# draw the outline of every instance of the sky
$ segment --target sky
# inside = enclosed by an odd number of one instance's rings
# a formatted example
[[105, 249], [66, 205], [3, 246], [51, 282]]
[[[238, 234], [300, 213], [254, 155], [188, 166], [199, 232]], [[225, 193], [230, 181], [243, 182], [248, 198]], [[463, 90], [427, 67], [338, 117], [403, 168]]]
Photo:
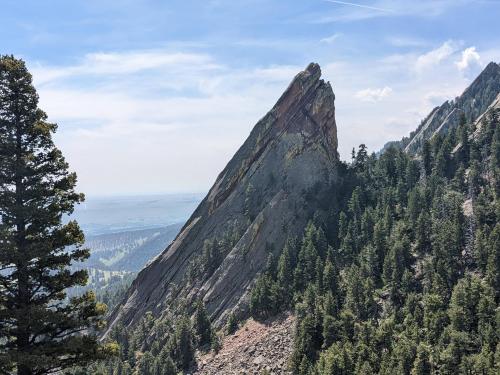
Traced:
[[324, 79], [330, 81], [334, 90], [340, 155], [347, 160], [353, 147], [363, 143], [376, 152], [388, 141], [400, 139], [414, 129], [432, 108], [459, 95], [489, 61], [500, 62], [500, 34], [498, 27], [500, 0], [359, 0], [345, 1], [323, 0], [71, 0], [3, 0], [0, 15], [0, 53], [14, 55], [26, 61], [40, 97], [40, 106], [59, 127], [54, 139], [79, 178], [79, 190], [89, 195], [117, 195], [207, 191], [219, 173], [248, 135], [253, 126], [273, 105], [295, 75], [313, 61], [321, 65]]

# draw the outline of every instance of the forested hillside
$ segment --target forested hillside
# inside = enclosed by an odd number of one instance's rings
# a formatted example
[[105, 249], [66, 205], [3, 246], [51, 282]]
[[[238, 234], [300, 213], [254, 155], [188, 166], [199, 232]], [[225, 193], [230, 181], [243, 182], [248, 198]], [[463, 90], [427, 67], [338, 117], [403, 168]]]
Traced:
[[301, 241], [290, 241], [276, 262], [270, 260], [268, 269], [257, 283], [252, 295], [253, 314], [261, 317], [276, 313], [281, 308], [295, 308], [298, 319], [295, 347], [291, 362], [294, 373], [302, 375], [311, 374], [498, 374], [500, 370], [499, 322], [500, 280], [500, 225], [498, 220], [500, 184], [500, 110], [496, 109], [489, 112], [479, 124], [467, 124], [463, 118], [461, 125], [446, 136], [435, 137], [424, 145], [423, 154], [414, 159], [402, 151], [394, 148], [388, 150], [378, 158], [367, 155], [365, 147], [361, 146], [345, 170], [345, 188], [351, 192], [333, 210], [329, 221], [311, 220]]
[[[370, 155], [362, 144], [349, 162], [338, 166], [342, 183], [334, 195], [325, 197], [323, 204], [328, 207], [328, 215], [314, 214], [301, 238], [290, 237], [277, 258], [270, 253], [266, 268], [256, 282], [250, 296], [251, 315], [258, 319], [265, 319], [285, 310], [293, 311], [298, 319], [289, 370], [298, 375], [319, 374], [497, 374], [500, 370], [499, 320], [500, 284], [500, 225], [498, 221], [500, 184], [500, 109], [492, 108], [478, 123], [468, 123], [463, 116], [459, 125], [445, 136], [437, 135], [424, 144], [422, 155], [411, 156], [400, 149], [390, 148], [380, 156]], [[96, 366], [96, 374], [174, 374], [181, 370], [194, 371], [194, 349], [218, 351], [221, 343], [200, 300], [192, 321], [185, 301], [177, 301], [185, 317], [181, 319], [169, 315], [157, 320], [148, 313], [132, 332], [121, 325], [116, 326], [110, 336], [121, 344], [120, 358]], [[238, 326], [238, 319], [232, 314], [220, 334], [231, 334]]]

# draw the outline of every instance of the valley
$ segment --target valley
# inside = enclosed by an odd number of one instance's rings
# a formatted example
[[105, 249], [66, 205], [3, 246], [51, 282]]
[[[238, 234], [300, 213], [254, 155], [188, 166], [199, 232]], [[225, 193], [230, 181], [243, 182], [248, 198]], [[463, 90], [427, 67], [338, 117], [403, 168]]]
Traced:
[[89, 274], [89, 280], [86, 286], [73, 288], [68, 292], [69, 297], [78, 295], [88, 290], [94, 290], [98, 298], [104, 300], [111, 309], [114, 305], [116, 296], [123, 294], [141, 269], [169, 245], [178, 233], [201, 198], [198, 194], [170, 194], [165, 195], [110, 197], [90, 197], [82, 205], [78, 206], [71, 218], [79, 221], [86, 235], [84, 246], [90, 249], [90, 257], [82, 263], [73, 265], [73, 270], [86, 269]]

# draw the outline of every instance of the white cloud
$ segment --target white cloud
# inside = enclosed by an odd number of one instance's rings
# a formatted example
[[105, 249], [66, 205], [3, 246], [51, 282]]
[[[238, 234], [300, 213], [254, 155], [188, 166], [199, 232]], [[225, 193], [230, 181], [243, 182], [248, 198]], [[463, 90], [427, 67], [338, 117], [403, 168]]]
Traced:
[[355, 95], [355, 97], [363, 101], [372, 102], [377, 102], [388, 96], [393, 92], [392, 88], [385, 86], [386, 87], [373, 89], [369, 88], [362, 90], [358, 91]]
[[478, 70], [482, 66], [481, 59], [479, 54], [474, 46], [472, 46], [462, 51], [461, 59], [455, 63], [458, 69], [465, 74], [473, 73]]
[[445, 42], [439, 47], [419, 56], [418, 57], [415, 64], [415, 68], [417, 72], [421, 73], [427, 69], [431, 68], [439, 64], [443, 61], [449, 57], [458, 50], [458, 43], [450, 40]]
[[[211, 55], [157, 50], [89, 54], [72, 66], [51, 66], [30, 63], [40, 98], [40, 105], [48, 114], [50, 120], [59, 124], [56, 142], [79, 177], [79, 190], [89, 194], [147, 193], [179, 191], [205, 191], [248, 135], [253, 126], [273, 105], [295, 75], [306, 66], [307, 62], [300, 65], [271, 65], [240, 67], [225, 64]], [[340, 154], [347, 158], [352, 147], [364, 142], [373, 151], [380, 149], [385, 142], [400, 138], [416, 128], [434, 105], [460, 94], [469, 83], [453, 62], [459, 59], [460, 50], [431, 68], [423, 74], [414, 74], [419, 54], [411, 53], [390, 56], [377, 60], [320, 60], [325, 80], [330, 80], [336, 95], [336, 111]], [[498, 50], [481, 50], [481, 59], [498, 61]], [[120, 66], [112, 73], [115, 64]], [[153, 61], [143, 61], [149, 56]]]
[[384, 12], [390, 12], [393, 10], [389, 9], [383, 8], [357, 3], [349, 2], [334, 0], [324, 0], [328, 2], [346, 6], [358, 8], [366, 9]]
[[387, 38], [387, 42], [393, 46], [398, 47], [420, 47], [425, 46], [429, 43], [428, 42], [422, 39], [414, 37], [402, 36], [391, 36]]
[[101, 52], [87, 54], [81, 61], [76, 64], [68, 66], [57, 66], [47, 67], [40, 64], [33, 64], [32, 70], [34, 78], [36, 84], [42, 84], [65, 78], [78, 76], [119, 75], [128, 75], [144, 71], [156, 69], [169, 70], [176, 73], [183, 71], [202, 71], [220, 69], [220, 65], [215, 64], [210, 56], [203, 54], [172, 52], [160, 50], [145, 50], [143, 51], [136, 51], [105, 53]]
[[322, 43], [331, 44], [337, 40], [341, 35], [340, 33], [336, 33], [332, 35], [321, 39], [320, 42]]
[[276, 65], [247, 68], [234, 68], [217, 64], [211, 56], [201, 54], [148, 51], [88, 54], [78, 64], [67, 66], [53, 66], [31, 63], [35, 84], [40, 96], [40, 105], [48, 114], [50, 120], [59, 124], [56, 142], [79, 177], [79, 189], [89, 194], [147, 193], [177, 191], [203, 191], [207, 189], [224, 166], [248, 135], [254, 124], [269, 110], [293, 77], [304, 66]]

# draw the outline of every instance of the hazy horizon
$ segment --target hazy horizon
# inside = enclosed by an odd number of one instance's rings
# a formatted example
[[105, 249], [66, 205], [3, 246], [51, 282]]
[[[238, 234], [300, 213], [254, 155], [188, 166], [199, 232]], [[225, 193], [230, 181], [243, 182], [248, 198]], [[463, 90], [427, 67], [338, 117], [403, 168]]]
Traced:
[[75, 206], [75, 211], [71, 217], [75, 218], [86, 235], [94, 235], [123, 232], [167, 226], [185, 222], [196, 208], [203, 197], [205, 193], [178, 193], [173, 194], [131, 195], [123, 195], [92, 197], [87, 197], [86, 201], [79, 205]]

